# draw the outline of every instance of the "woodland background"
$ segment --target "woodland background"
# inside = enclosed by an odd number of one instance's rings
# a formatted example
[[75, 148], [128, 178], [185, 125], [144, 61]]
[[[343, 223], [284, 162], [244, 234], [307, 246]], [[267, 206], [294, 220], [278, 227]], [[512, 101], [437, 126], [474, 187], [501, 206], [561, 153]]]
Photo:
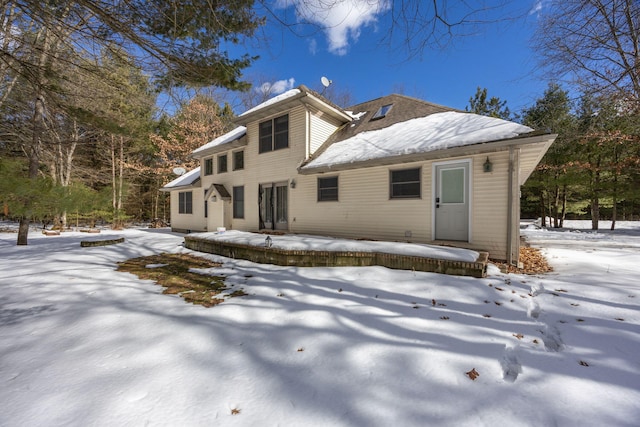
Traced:
[[[270, 98], [272, 87], [243, 79], [243, 73], [258, 57], [230, 57], [226, 47], [257, 37], [263, 25], [295, 25], [271, 10], [267, 1], [233, 0], [214, 2], [205, 0], [148, 2], [131, 0], [93, 1], [20, 1], [0, 0], [0, 217], [21, 221], [17, 244], [27, 244], [28, 223], [37, 220], [58, 228], [107, 222], [117, 229], [131, 223], [169, 218], [168, 196], [158, 189], [174, 178], [173, 168], [198, 166], [188, 157], [192, 150], [231, 129], [233, 115]], [[533, 42], [550, 84], [533, 106], [511, 113], [505, 100], [489, 96], [487, 88], [479, 88], [469, 99], [468, 111], [517, 121], [542, 131], [557, 133], [558, 138], [522, 190], [522, 217], [543, 217], [543, 225], [562, 227], [564, 219], [592, 219], [592, 228], [597, 229], [600, 220], [640, 220], [640, 4], [634, 0], [551, 0]], [[446, 21], [447, 0], [422, 3], [418, 0], [395, 1], [393, 13], [418, 7], [427, 8], [420, 15], [423, 41], [417, 49], [428, 49], [441, 31], [450, 35], [452, 28], [478, 23]], [[343, 107], [355, 103], [350, 94], [329, 90], [324, 95]], [[404, 12], [394, 19], [395, 31], [409, 31]], [[334, 7], [337, 1], [323, 1], [323, 7]], [[171, 109], [158, 108], [169, 101]]]

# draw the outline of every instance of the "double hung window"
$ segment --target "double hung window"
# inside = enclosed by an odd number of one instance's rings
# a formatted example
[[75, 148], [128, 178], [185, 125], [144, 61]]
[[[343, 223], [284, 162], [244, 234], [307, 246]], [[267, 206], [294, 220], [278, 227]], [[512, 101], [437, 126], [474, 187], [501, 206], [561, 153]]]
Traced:
[[233, 218], [237, 218], [241, 219], [244, 218], [244, 186], [234, 186], [233, 189]]
[[390, 198], [394, 199], [399, 198], [421, 198], [421, 170], [419, 167], [414, 169], [407, 169], [390, 171]]
[[235, 151], [237, 152], [233, 152], [233, 170], [239, 170], [244, 169], [244, 151]]
[[318, 178], [317, 183], [317, 201], [338, 201], [338, 177], [336, 176], [334, 177]]
[[179, 192], [179, 214], [192, 214], [192, 193], [193, 192], [190, 191], [186, 192]]
[[211, 158], [207, 158], [204, 162], [205, 175], [212, 175], [213, 173], [213, 159]]
[[263, 153], [285, 148], [289, 147], [289, 118], [287, 114], [270, 120], [265, 121], [259, 124], [259, 153]]
[[227, 155], [225, 154], [223, 155], [219, 155], [217, 159], [218, 161], [218, 173], [222, 173], [227, 172]]

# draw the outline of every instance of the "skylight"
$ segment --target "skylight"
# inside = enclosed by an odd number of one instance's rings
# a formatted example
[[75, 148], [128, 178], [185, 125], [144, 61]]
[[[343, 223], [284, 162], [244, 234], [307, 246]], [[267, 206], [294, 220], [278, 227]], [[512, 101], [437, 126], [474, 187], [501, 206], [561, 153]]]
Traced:
[[385, 117], [391, 109], [393, 105], [394, 104], [388, 104], [380, 107], [370, 120], [373, 120], [380, 119]]

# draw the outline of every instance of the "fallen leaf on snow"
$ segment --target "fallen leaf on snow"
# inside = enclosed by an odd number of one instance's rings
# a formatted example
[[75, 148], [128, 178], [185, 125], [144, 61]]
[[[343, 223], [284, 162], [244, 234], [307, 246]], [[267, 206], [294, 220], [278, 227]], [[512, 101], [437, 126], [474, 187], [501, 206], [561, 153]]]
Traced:
[[471, 380], [475, 380], [480, 374], [473, 368], [472, 370], [465, 373]]

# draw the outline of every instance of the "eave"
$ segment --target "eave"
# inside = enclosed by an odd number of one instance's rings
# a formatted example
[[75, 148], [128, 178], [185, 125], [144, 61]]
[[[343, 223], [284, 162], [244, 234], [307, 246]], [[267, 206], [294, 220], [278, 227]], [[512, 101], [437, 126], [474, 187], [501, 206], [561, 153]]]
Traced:
[[[349, 163], [336, 164], [329, 166], [307, 167], [303, 165], [297, 169], [301, 175], [309, 175], [380, 166], [388, 166], [423, 161], [437, 160], [447, 158], [459, 157], [503, 151], [507, 149], [511, 146], [518, 147], [523, 147], [529, 145], [539, 145], [540, 154], [536, 158], [538, 162], [558, 135], [553, 134], [535, 134], [537, 135], [524, 136], [463, 146], [448, 148], [425, 152], [398, 155]], [[530, 175], [531, 172], [526, 173], [526, 178]]]
[[203, 149], [191, 154], [189, 157], [193, 159], [200, 159], [222, 152], [232, 149], [244, 147], [248, 145], [248, 140], [246, 134], [241, 137], [232, 141], [212, 147], [205, 149]]
[[201, 187], [201, 179], [198, 177], [197, 179], [192, 182], [192, 183], [179, 186], [169, 187], [163, 187], [158, 190], [164, 192], [169, 192], [177, 190], [183, 190], [188, 189], [197, 188]]
[[300, 86], [300, 92], [283, 100], [241, 115], [234, 119], [232, 123], [245, 126], [251, 122], [259, 121], [286, 111], [291, 109], [299, 105], [310, 105], [327, 114], [343, 122], [350, 122], [353, 118], [340, 108], [331, 104], [317, 96], [304, 86]]

